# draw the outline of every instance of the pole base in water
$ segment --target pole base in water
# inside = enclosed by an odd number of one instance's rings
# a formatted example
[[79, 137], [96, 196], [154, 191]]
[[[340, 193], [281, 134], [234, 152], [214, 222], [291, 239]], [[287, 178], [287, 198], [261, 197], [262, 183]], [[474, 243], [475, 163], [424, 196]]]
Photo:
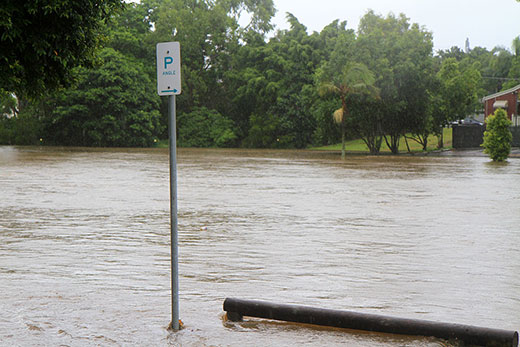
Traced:
[[421, 336], [431, 336], [449, 340], [455, 339], [468, 344], [486, 346], [499, 346], [518, 347], [519, 334], [515, 331], [493, 329], [464, 325], [409, 319], [397, 318], [372, 314], [365, 314], [347, 311], [323, 309], [304, 306], [277, 304], [261, 301], [246, 300], [227, 298], [224, 302], [224, 309], [227, 313], [228, 319], [232, 321], [241, 321], [243, 316], [247, 316], [261, 318], [342, 328], [397, 334]]
[[170, 321], [170, 323], [167, 329], [167, 330], [176, 331], [182, 330], [184, 327], [184, 323], [179, 319], [177, 324], [174, 324], [173, 320], [171, 323]]

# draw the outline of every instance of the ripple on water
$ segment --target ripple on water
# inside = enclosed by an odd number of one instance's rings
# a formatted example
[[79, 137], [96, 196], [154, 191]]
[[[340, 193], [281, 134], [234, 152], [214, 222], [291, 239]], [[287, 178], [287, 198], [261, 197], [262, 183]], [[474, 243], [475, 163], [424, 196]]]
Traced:
[[4, 294], [0, 303], [0, 340], [11, 345], [206, 345], [225, 346], [254, 345], [261, 341], [273, 341], [275, 345], [440, 346], [436, 339], [405, 337], [303, 326], [250, 319], [243, 323], [222, 322], [222, 301], [227, 297], [255, 299], [518, 330], [520, 326], [520, 271], [520, 187], [517, 183], [520, 161], [511, 160], [508, 166], [494, 167], [486, 165], [487, 158], [379, 157], [356, 156], [343, 161], [326, 154], [287, 151], [179, 150], [179, 237], [181, 317], [187, 328], [175, 334], [165, 331], [170, 319], [170, 292], [168, 158], [166, 150], [21, 148], [0, 147], [0, 293]]

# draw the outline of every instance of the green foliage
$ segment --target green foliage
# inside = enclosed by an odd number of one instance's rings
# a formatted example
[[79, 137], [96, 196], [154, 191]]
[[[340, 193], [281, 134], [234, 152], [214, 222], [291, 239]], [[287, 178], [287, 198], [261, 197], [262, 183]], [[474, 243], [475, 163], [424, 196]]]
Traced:
[[347, 127], [352, 129], [357, 138], [359, 138], [365, 143], [371, 154], [379, 154], [384, 133], [382, 129], [384, 113], [384, 105], [381, 99], [372, 98], [367, 95], [362, 96], [354, 95], [349, 96], [349, 103], [351, 107], [351, 111], [350, 116], [347, 120]]
[[[346, 64], [341, 70], [337, 70], [333, 73], [333, 67], [326, 64], [323, 69], [317, 71], [317, 79], [322, 81], [319, 86], [319, 91], [320, 95], [325, 96], [329, 94], [334, 94], [340, 97], [341, 103], [341, 112], [336, 113], [340, 116], [335, 121], [340, 125], [342, 137], [342, 157], [345, 157], [346, 126], [347, 118], [350, 112], [349, 104], [346, 99], [353, 94], [363, 95], [364, 94], [376, 98], [378, 92], [374, 85], [375, 79], [373, 74], [363, 63], [350, 63]], [[340, 69], [340, 66], [335, 67]]]
[[[432, 34], [415, 23], [410, 24], [408, 19], [403, 13], [398, 16], [391, 14], [385, 17], [376, 15], [373, 11], [369, 11], [360, 21], [356, 46], [356, 59], [365, 63], [377, 77], [375, 85], [380, 91], [381, 102], [374, 112], [380, 112], [377, 118], [382, 124], [379, 132], [383, 134], [386, 143], [391, 149], [393, 153], [398, 153], [399, 149], [400, 137], [409, 132], [418, 131], [422, 126], [427, 113], [429, 99], [428, 92], [431, 88], [432, 72]], [[369, 133], [375, 134], [375, 124]]]
[[340, 101], [330, 97], [315, 102], [311, 108], [311, 112], [315, 121], [316, 126], [313, 135], [312, 143], [316, 146], [336, 144], [341, 141], [341, 129], [337, 125], [331, 116], [334, 112], [336, 110], [341, 107]]
[[512, 49], [514, 54], [511, 61], [511, 65], [509, 69], [507, 77], [510, 78], [503, 84], [503, 89], [508, 89], [514, 87], [520, 83], [520, 36], [518, 36], [513, 39], [512, 45]]
[[[273, 115], [262, 116], [254, 114], [250, 118], [250, 128], [248, 137], [244, 141], [246, 147], [259, 148], [271, 148], [282, 147], [283, 142], [287, 142], [287, 139], [280, 139], [279, 134], [279, 129], [280, 121]], [[283, 140], [282, 144], [279, 143]]]
[[507, 80], [503, 85], [503, 90], [507, 89], [512, 88], [519, 84], [520, 84], [520, 56], [515, 56], [512, 61], [511, 68], [510, 67], [508, 74], [508, 78], [511, 80]]
[[[250, 147], [257, 143], [263, 147], [267, 146], [297, 148], [304, 148], [311, 142], [316, 123], [311, 110], [318, 97], [314, 87], [314, 72], [321, 59], [318, 47], [320, 41], [317, 34], [309, 37], [304, 26], [291, 14], [286, 15], [292, 27], [288, 30], [279, 31], [268, 43], [251, 36], [251, 43], [240, 48], [234, 57], [233, 64], [235, 68], [225, 73], [225, 80], [229, 83], [230, 91], [234, 92], [227, 113], [235, 122], [238, 134], [243, 140], [242, 145]], [[276, 134], [258, 136], [257, 129], [263, 129], [265, 119], [273, 119], [276, 123]]]
[[270, 22], [276, 11], [272, 0], [221, 0], [220, 4], [226, 9], [228, 13], [232, 14], [237, 23], [244, 12], [250, 14], [250, 20], [244, 29], [246, 32], [250, 31], [262, 33], [266, 33], [274, 28]]
[[237, 138], [233, 131], [233, 124], [231, 120], [223, 116], [215, 110], [210, 110], [204, 107], [196, 108], [191, 113], [183, 113], [178, 116], [178, 145], [181, 147], [230, 147], [234, 145]]
[[[13, 0], [7, 0], [0, 7], [0, 113], [0, 141], [4, 143], [39, 143], [40, 136], [45, 144], [104, 146], [150, 146], [156, 138], [167, 139], [168, 101], [155, 95], [155, 47], [157, 42], [179, 41], [181, 45], [183, 93], [177, 97], [178, 130], [180, 146], [224, 146], [297, 148], [335, 143], [342, 139], [358, 137], [376, 154], [385, 146], [397, 153], [403, 137], [412, 138], [427, 149], [429, 135], [433, 132], [440, 133], [441, 125], [479, 109], [478, 99], [518, 81], [503, 84], [502, 77], [520, 78], [519, 39], [514, 40], [513, 53], [504, 48], [486, 49], [477, 47], [468, 52], [456, 47], [432, 56], [432, 34], [402, 14], [381, 16], [369, 11], [361, 20], [357, 31], [348, 28], [345, 21], [335, 20], [318, 32], [309, 33], [293, 14], [286, 13], [289, 29], [275, 31], [268, 40], [266, 34], [272, 30], [271, 20], [275, 12], [273, 0], [143, 0], [138, 4], [128, 2], [120, 12], [121, 0], [84, 1], [80, 4], [72, 1], [29, 0], [19, 4]], [[339, 125], [334, 122], [332, 114], [342, 109]], [[54, 88], [40, 100], [36, 97], [49, 88]], [[35, 55], [34, 64], [20, 58]], [[72, 81], [68, 89], [55, 89]], [[95, 49], [101, 42], [105, 49]]]
[[[351, 152], [364, 153], [372, 153], [368, 147], [365, 141], [358, 139], [347, 141], [346, 145], [347, 151]], [[341, 142], [333, 145], [310, 148], [313, 150], [341, 151]], [[409, 148], [411, 153], [422, 152], [424, 151], [423, 145], [416, 142], [409, 142]], [[445, 128], [443, 136], [447, 139], [446, 143], [449, 148], [452, 142], [452, 128]], [[383, 141], [380, 148], [380, 153], [391, 153], [391, 151]], [[435, 135], [430, 135], [428, 139], [428, 143], [434, 143], [436, 139], [435, 140]], [[402, 147], [406, 146], [406, 138], [402, 136], [400, 146]], [[435, 151], [436, 147], [430, 144], [425, 151]]]
[[56, 88], [69, 82], [71, 77], [71, 68], [80, 65], [90, 66], [95, 60], [95, 52], [103, 38], [100, 34], [103, 24], [115, 11], [123, 6], [121, 0], [85, 0], [80, 2], [69, 0], [28, 0], [24, 1], [12, 0], [3, 0], [0, 5], [0, 74], [2, 78], [0, 88], [21, 95], [37, 96], [43, 93], [47, 88]]
[[478, 97], [477, 92], [481, 77], [479, 72], [475, 66], [469, 66], [462, 69], [458, 62], [452, 58], [448, 58], [443, 63], [440, 70], [437, 75], [442, 87], [441, 88], [440, 95], [443, 101], [443, 109], [445, 121], [452, 121], [463, 118], [475, 111], [478, 101]]
[[[325, 62], [317, 73], [317, 79], [329, 82], [320, 84], [320, 91], [322, 95], [333, 92], [340, 96], [343, 110], [341, 120], [350, 115], [349, 127], [366, 142], [373, 153], [379, 153], [382, 136], [394, 153], [398, 152], [400, 137], [410, 131], [420, 131], [425, 127], [429, 98], [428, 91], [431, 87], [432, 63], [432, 35], [415, 24], [410, 25], [404, 14], [396, 17], [390, 13], [386, 18], [377, 15], [371, 10], [361, 19], [357, 37], [344, 33], [342, 40], [346, 43], [336, 47], [329, 60]], [[342, 132], [345, 132], [345, 123], [341, 121]]]
[[12, 134], [11, 136], [10, 122], [8, 118], [0, 117], [0, 145], [11, 145], [12, 143], [11, 138]]
[[0, 89], [0, 117], [4, 116], [7, 117], [16, 115], [18, 112], [18, 103], [16, 97], [11, 93]]
[[0, 115], [0, 145], [35, 145], [40, 144], [40, 137], [43, 133], [41, 123], [39, 119], [32, 114], [33, 110], [29, 109], [26, 109], [15, 116], [9, 117]]
[[149, 63], [155, 58], [154, 48], [148, 41], [148, 36], [151, 31], [152, 25], [149, 21], [147, 8], [141, 4], [131, 3], [125, 4], [125, 10], [112, 17], [106, 28], [106, 35], [108, 39], [106, 45], [123, 54], [142, 61], [150, 69], [150, 73], [155, 73], [155, 66]]
[[503, 161], [507, 159], [511, 151], [512, 134], [509, 128], [511, 126], [511, 122], [507, 117], [507, 113], [502, 109], [497, 109], [497, 111], [486, 119], [486, 130], [484, 133], [484, 141], [482, 145], [485, 149], [484, 152], [488, 154], [493, 161]]
[[48, 143], [64, 145], [99, 146], [150, 146], [161, 129], [159, 122], [160, 116], [158, 109], [159, 105], [159, 98], [156, 94], [155, 87], [146, 73], [141, 63], [110, 48], [106, 48], [101, 51], [100, 58], [103, 63], [100, 67], [91, 69], [79, 68], [74, 70], [78, 80], [76, 86], [62, 92], [54, 97], [47, 100], [47, 111], [44, 115], [44, 122]]
[[[454, 58], [451, 57], [444, 60], [441, 65], [439, 70], [435, 76], [434, 86], [430, 95], [430, 102], [429, 113], [431, 117], [431, 126], [434, 133], [438, 134], [442, 134], [442, 128], [452, 121], [462, 119], [476, 111], [479, 107], [479, 100], [478, 95], [482, 81], [481, 75], [478, 68], [480, 63], [476, 62], [470, 64], [466, 61], [459, 62]], [[443, 147], [442, 137], [440, 136], [439, 147]]]

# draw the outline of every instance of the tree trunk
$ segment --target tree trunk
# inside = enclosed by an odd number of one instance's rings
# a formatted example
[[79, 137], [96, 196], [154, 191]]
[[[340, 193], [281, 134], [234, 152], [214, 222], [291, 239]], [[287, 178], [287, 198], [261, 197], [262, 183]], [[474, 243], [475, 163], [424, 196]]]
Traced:
[[399, 152], [399, 140], [400, 136], [398, 135], [389, 135], [390, 139], [390, 141], [388, 141], [388, 139], [386, 135], [384, 135], [384, 138], [387, 145], [390, 150], [391, 150], [392, 154], [398, 154]]
[[411, 153], [411, 150], [409, 145], [407, 136], [405, 134], [405, 141], [407, 148], [408, 153]]
[[440, 130], [440, 136], [438, 136], [438, 149], [442, 149], [444, 147], [443, 140], [443, 128], [441, 125]]
[[345, 137], [346, 129], [346, 119], [348, 112], [348, 111], [346, 103], [345, 95], [341, 95], [342, 106], [343, 112], [341, 123], [342, 141], [342, 151], [341, 156], [343, 160], [345, 157], [345, 147], [346, 135]]
[[346, 138], [345, 133], [346, 132], [345, 125], [345, 116], [344, 114], [342, 120], [341, 124], [342, 142], [342, 149], [341, 156], [343, 160], [345, 157]]

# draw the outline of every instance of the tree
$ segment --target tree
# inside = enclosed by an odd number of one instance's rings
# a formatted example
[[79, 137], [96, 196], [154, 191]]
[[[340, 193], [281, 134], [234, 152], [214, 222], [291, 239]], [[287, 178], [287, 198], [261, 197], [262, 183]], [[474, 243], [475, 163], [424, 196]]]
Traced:
[[29, 0], [25, 1], [11, 0], [2, 0], [0, 7], [0, 76], [2, 76], [0, 88], [18, 95], [37, 96], [49, 89], [55, 89], [63, 85], [69, 84], [72, 77], [71, 69], [79, 65], [90, 66], [95, 62], [96, 50], [103, 40], [103, 36], [99, 35], [104, 22], [114, 13], [123, 7], [122, 0], [85, 0], [80, 2], [71, 0], [56, 1], [52, 0]]
[[176, 41], [180, 42], [182, 59], [182, 86], [183, 92], [177, 99], [178, 112], [191, 112], [194, 107], [205, 107], [218, 110], [220, 102], [225, 102], [221, 97], [224, 72], [229, 68], [232, 55], [236, 52], [239, 42], [238, 24], [228, 17], [227, 9], [218, 1], [163, 0], [165, 1], [147, 1], [150, 21], [156, 29], [150, 34], [149, 40], [155, 43], [160, 42]]
[[385, 17], [377, 15], [370, 10], [360, 21], [355, 48], [355, 59], [366, 64], [376, 77], [375, 85], [380, 91], [381, 103], [377, 109], [382, 115], [373, 119], [380, 119], [385, 141], [393, 153], [398, 153], [399, 149], [400, 137], [410, 132], [420, 132], [427, 116], [432, 70], [432, 34], [415, 23], [410, 24], [409, 20], [403, 13], [398, 16], [391, 14]]
[[[408, 138], [416, 142], [422, 146], [422, 150], [426, 152], [428, 145], [428, 139], [430, 135], [434, 132], [433, 125], [433, 118], [431, 115], [431, 109], [432, 105], [430, 103], [428, 113], [425, 117], [422, 117], [422, 123], [417, 125], [411, 132], [411, 136], [405, 135], [405, 140], [408, 147]], [[410, 150], [409, 146], [408, 148], [409, 152]]]
[[[233, 132], [240, 140], [247, 136], [250, 114], [250, 104], [257, 104], [250, 98], [245, 101], [245, 107], [241, 108], [234, 102], [244, 89], [237, 90], [250, 80], [242, 75], [258, 77], [256, 69], [245, 66], [240, 60], [251, 51], [244, 47], [265, 44], [265, 33], [272, 29], [270, 21], [274, 13], [273, 0], [203, 0], [199, 1], [187, 0], [142, 0], [143, 5], [147, 10], [147, 17], [155, 30], [150, 33], [148, 40], [155, 47], [155, 42], [168, 41], [179, 41], [181, 46], [183, 92], [177, 99], [178, 113], [190, 113], [201, 107], [216, 111], [234, 122]], [[161, 108], [164, 122], [166, 119], [166, 99], [163, 98]], [[241, 26], [244, 17], [250, 18], [249, 22]], [[239, 78], [243, 83], [236, 82]]]
[[47, 143], [62, 145], [101, 146], [118, 146], [137, 147], [150, 146], [161, 130], [159, 122], [159, 98], [156, 93], [154, 84], [145, 72], [143, 64], [129, 56], [125, 56], [111, 48], [104, 48], [100, 53], [99, 57], [103, 62], [101, 66], [89, 69], [81, 67], [74, 70], [78, 81], [75, 86], [47, 100], [45, 106], [41, 108], [44, 113], [44, 123], [47, 135], [44, 139]]
[[335, 122], [333, 117], [329, 116], [341, 106], [340, 101], [333, 96], [328, 96], [330, 97], [316, 99], [310, 108], [310, 111], [313, 116], [316, 125], [313, 134], [312, 145], [317, 146], [330, 145], [338, 143], [341, 141], [341, 131]]
[[0, 118], [3, 117], [9, 117], [16, 116], [19, 112], [18, 107], [18, 103], [14, 95], [14, 94], [11, 93], [0, 89]]
[[250, 127], [248, 135], [244, 140], [244, 144], [246, 147], [257, 148], [274, 148], [279, 147], [280, 138], [278, 136], [278, 130], [280, 126], [280, 120], [275, 116], [271, 114], [262, 115], [252, 114], [250, 117]]
[[520, 83], [520, 36], [515, 37], [512, 43], [512, 50], [514, 54], [512, 58], [511, 65], [507, 75], [508, 79], [503, 85], [503, 90], [505, 90], [514, 87]]
[[450, 122], [456, 120], [462, 119], [474, 112], [478, 104], [478, 96], [477, 92], [481, 81], [481, 77], [480, 73], [475, 65], [469, 66], [463, 69], [460, 68], [460, 64], [453, 58], [449, 58], [443, 61], [440, 71], [437, 74], [438, 83], [436, 103], [436, 109], [433, 116], [434, 123], [436, 127], [439, 138], [439, 148], [443, 148], [442, 137], [442, 128]]
[[438, 52], [438, 56], [443, 60], [450, 58], [452, 58], [458, 61], [461, 61], [466, 55], [466, 53], [460, 48], [456, 46], [452, 46], [449, 50], [441, 50]]
[[156, 73], [155, 65], [150, 63], [155, 57], [155, 42], [150, 42], [149, 38], [152, 32], [152, 25], [149, 18], [148, 8], [142, 4], [132, 3], [127, 3], [124, 11], [116, 13], [107, 24], [104, 31], [107, 38], [105, 46], [110, 47], [123, 54], [134, 58], [143, 62], [149, 69], [150, 76]]
[[385, 108], [384, 102], [381, 98], [368, 95], [351, 94], [348, 98], [349, 99], [348, 103], [350, 106], [350, 113], [347, 119], [347, 125], [349, 129], [352, 129], [355, 135], [362, 139], [368, 148], [371, 154], [375, 155], [379, 154], [383, 139], [383, 129], [382, 127], [384, 114], [383, 111]]
[[[490, 51], [485, 48], [476, 46], [459, 62], [459, 66], [463, 69], [472, 66], [476, 67], [482, 76], [482, 80], [479, 85], [478, 92], [477, 92], [480, 99], [484, 96], [495, 93], [501, 90], [505, 75], [504, 76], [502, 71], [497, 71], [496, 66], [497, 66], [496, 62], [499, 58], [499, 54], [495, 55], [496, 49]], [[439, 68], [443, 61], [438, 60]]]
[[326, 67], [318, 73], [318, 80], [322, 81], [319, 87], [320, 95], [324, 96], [328, 94], [334, 94], [340, 97], [341, 103], [341, 109], [337, 110], [334, 114], [335, 121], [340, 125], [342, 137], [342, 150], [341, 157], [345, 158], [346, 124], [346, 119], [349, 113], [349, 108], [347, 104], [347, 97], [352, 94], [362, 94], [367, 93], [376, 95], [377, 91], [374, 87], [375, 78], [373, 74], [364, 64], [358, 63], [350, 63], [344, 66], [340, 73], [336, 73], [335, 75], [331, 75], [331, 69]]
[[[508, 77], [509, 72], [513, 61], [513, 56], [509, 50], [502, 47], [497, 47], [492, 50], [493, 56], [491, 62], [491, 68], [493, 72], [493, 76], [500, 78]], [[496, 92], [504, 88], [503, 84], [504, 80], [500, 80], [500, 82], [497, 86]]]
[[[248, 34], [249, 44], [240, 47], [232, 62], [233, 68], [226, 73], [224, 81], [228, 83], [228, 90], [233, 91], [232, 103], [229, 109], [230, 118], [234, 120], [245, 146], [258, 146], [293, 148], [304, 148], [311, 143], [315, 127], [315, 118], [311, 110], [318, 95], [314, 87], [314, 73], [320, 61], [320, 41], [317, 34], [309, 36], [305, 27], [289, 12], [286, 17], [290, 24], [290, 29], [277, 31], [276, 35], [267, 43], [257, 35]], [[277, 125], [273, 128], [269, 123], [273, 120]]]
[[252, 31], [264, 34], [273, 29], [273, 26], [270, 22], [276, 11], [274, 5], [273, 0], [221, 0], [222, 6], [227, 9], [227, 13], [231, 13], [237, 23], [239, 22], [241, 15], [245, 12], [249, 15], [250, 19], [249, 23], [245, 26], [244, 30], [245, 32]]
[[210, 110], [204, 107], [196, 108], [191, 113], [181, 113], [178, 117], [178, 143], [180, 147], [229, 147], [235, 144], [236, 136], [233, 131], [233, 122], [220, 114], [214, 110]]
[[482, 145], [485, 149], [484, 152], [488, 154], [493, 161], [503, 161], [507, 159], [511, 151], [512, 134], [509, 128], [511, 123], [507, 117], [507, 113], [502, 109], [498, 109], [494, 114], [489, 116], [486, 120], [487, 129], [484, 133], [484, 141]]
[[518, 36], [514, 38], [512, 42], [512, 48], [513, 52], [516, 57], [520, 56], [520, 36]]

